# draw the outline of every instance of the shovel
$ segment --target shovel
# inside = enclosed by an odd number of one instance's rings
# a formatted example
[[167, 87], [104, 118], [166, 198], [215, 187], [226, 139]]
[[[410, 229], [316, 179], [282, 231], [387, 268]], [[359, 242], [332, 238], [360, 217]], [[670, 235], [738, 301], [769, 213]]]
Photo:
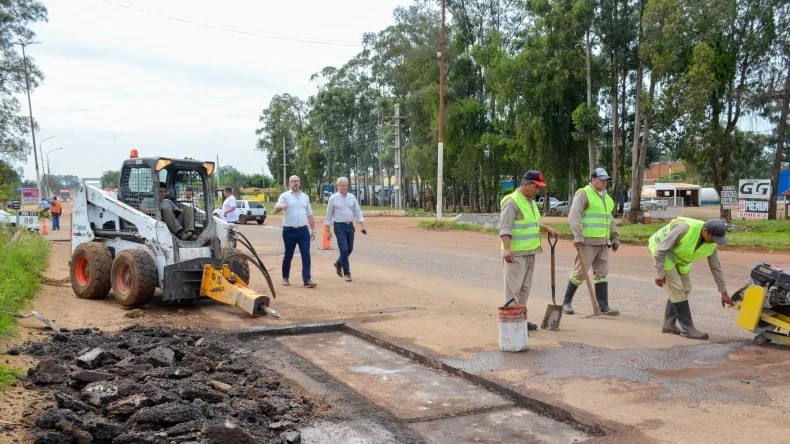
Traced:
[[551, 286], [552, 304], [548, 305], [541, 325], [541, 329], [546, 329], [555, 331], [558, 330], [562, 314], [562, 306], [556, 305], [555, 274], [555, 249], [558, 239], [557, 235], [554, 236], [554, 242], [549, 234], [548, 240], [551, 250]]
[[31, 313], [27, 315], [24, 315], [20, 313], [8, 312], [4, 311], [0, 311], [0, 313], [9, 315], [13, 317], [22, 319], [24, 318], [28, 318], [32, 317], [40, 321], [46, 325], [46, 326], [52, 330], [56, 330], [56, 328], [51, 324], [49, 320], [36, 311], [31, 311]]

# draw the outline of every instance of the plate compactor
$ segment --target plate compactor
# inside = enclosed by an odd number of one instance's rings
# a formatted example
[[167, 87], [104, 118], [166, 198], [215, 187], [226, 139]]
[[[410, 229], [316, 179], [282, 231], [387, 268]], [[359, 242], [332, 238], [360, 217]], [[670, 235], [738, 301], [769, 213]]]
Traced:
[[763, 263], [754, 266], [751, 272], [751, 283], [738, 290], [732, 297], [739, 312], [735, 325], [758, 334], [753, 341], [760, 346], [772, 341], [790, 344], [790, 274], [769, 264]]

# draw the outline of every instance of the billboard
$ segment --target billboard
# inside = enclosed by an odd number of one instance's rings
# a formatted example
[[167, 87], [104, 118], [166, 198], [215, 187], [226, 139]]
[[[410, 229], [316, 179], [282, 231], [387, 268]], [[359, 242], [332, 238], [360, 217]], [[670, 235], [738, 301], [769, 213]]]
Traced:
[[735, 186], [726, 185], [722, 187], [720, 194], [721, 204], [723, 208], [728, 209], [733, 209], [737, 207], [737, 200]]
[[759, 199], [740, 199], [738, 202], [739, 217], [743, 219], [768, 219], [770, 202], [769, 200]]
[[40, 202], [40, 196], [38, 188], [22, 188], [22, 205], [38, 205]]
[[738, 194], [738, 199], [769, 199], [771, 191], [771, 180], [767, 179], [742, 179], [739, 181]]

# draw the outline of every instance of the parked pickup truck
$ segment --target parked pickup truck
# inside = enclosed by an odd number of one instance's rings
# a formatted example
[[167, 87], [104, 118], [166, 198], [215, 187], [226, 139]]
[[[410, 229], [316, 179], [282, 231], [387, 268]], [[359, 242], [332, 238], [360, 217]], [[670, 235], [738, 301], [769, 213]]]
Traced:
[[[669, 204], [667, 200], [657, 199], [650, 199], [648, 200], [641, 200], [641, 207], [643, 210], [654, 211], [667, 211]], [[627, 212], [630, 211], [630, 202], [625, 202], [624, 204], [623, 211]]]
[[[239, 218], [238, 223], [245, 224], [249, 221], [255, 221], [260, 225], [264, 223], [267, 216], [267, 210], [261, 202], [252, 200], [237, 200], [237, 208], [239, 212]], [[221, 209], [215, 209], [213, 213], [216, 216], [221, 218]]]
[[650, 199], [648, 200], [642, 200], [641, 203], [642, 208], [653, 211], [666, 211], [669, 205], [668, 200], [658, 199]]

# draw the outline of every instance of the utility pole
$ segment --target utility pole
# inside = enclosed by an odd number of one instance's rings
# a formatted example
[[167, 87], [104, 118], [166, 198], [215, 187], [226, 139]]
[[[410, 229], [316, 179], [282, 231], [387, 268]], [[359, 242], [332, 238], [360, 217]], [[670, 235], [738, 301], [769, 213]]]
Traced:
[[32, 112], [32, 104], [30, 96], [30, 89], [28, 69], [26, 61], [26, 54], [25, 47], [29, 44], [20, 40], [18, 43], [21, 46], [23, 54], [23, 63], [25, 74], [25, 79], [28, 103], [29, 105], [29, 114], [34, 156], [36, 175], [39, 191], [42, 195], [39, 197], [43, 199], [43, 190], [39, 170], [38, 156], [35, 149], [36, 144], [33, 115]]
[[401, 158], [401, 147], [400, 126], [401, 128], [400, 119], [400, 108], [399, 104], [395, 104], [396, 137], [395, 141], [396, 161], [395, 167], [396, 175], [396, 184], [397, 200], [396, 209], [402, 209], [402, 194], [403, 196], [402, 183]]
[[443, 208], [443, 144], [444, 122], [444, 76], [445, 54], [445, 18], [446, 0], [442, 0], [441, 29], [440, 61], [439, 72], [439, 117], [438, 140], [437, 182], [437, 190], [436, 194], [437, 202], [436, 213], [437, 221], [441, 223]]
[[[378, 116], [377, 135], [377, 146], [379, 170], [381, 182], [381, 186], [380, 190], [379, 199], [380, 206], [383, 207], [384, 205], [384, 172], [382, 167], [381, 158], [382, 145], [381, 136], [381, 111], [380, 109], [376, 111]], [[374, 194], [375, 197], [375, 191]]]
[[283, 165], [282, 163], [283, 171], [283, 175], [284, 191], [288, 191], [288, 179], [286, 176], [286, 140], [284, 136], [283, 139]]

